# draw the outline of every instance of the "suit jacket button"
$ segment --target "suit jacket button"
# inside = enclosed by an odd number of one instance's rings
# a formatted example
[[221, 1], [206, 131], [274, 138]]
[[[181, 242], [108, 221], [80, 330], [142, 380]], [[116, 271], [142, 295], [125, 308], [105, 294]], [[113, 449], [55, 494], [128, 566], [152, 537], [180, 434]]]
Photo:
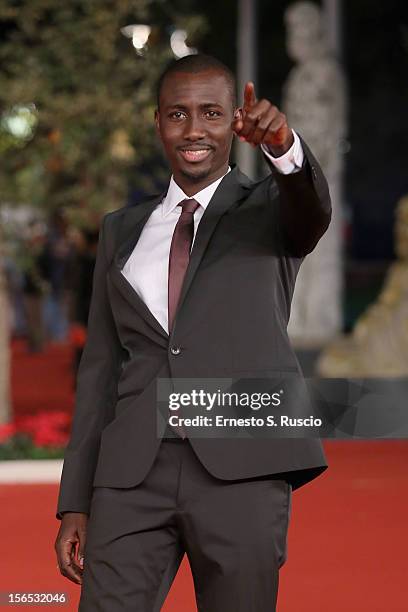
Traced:
[[317, 175], [315, 167], [312, 164], [311, 168], [312, 172], [312, 177], [313, 175], [314, 180], [317, 180]]
[[170, 350], [171, 354], [175, 356], [179, 355], [181, 352], [181, 348], [177, 346], [172, 346]]

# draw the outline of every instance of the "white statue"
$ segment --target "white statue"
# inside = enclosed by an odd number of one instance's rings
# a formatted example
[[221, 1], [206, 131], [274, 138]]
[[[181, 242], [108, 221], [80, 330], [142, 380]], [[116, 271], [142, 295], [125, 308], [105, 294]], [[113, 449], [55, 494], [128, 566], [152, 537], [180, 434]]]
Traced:
[[342, 210], [341, 203], [341, 185], [343, 161], [341, 150], [344, 145], [346, 133], [346, 90], [342, 71], [337, 61], [331, 56], [323, 31], [323, 16], [319, 7], [311, 2], [297, 2], [289, 7], [285, 14], [288, 53], [297, 64], [291, 71], [284, 88], [283, 107], [289, 123], [305, 140], [318, 160], [329, 183], [333, 209], [331, 225], [312, 253], [307, 256], [301, 267], [296, 285], [288, 331], [295, 346], [320, 346], [337, 334], [342, 328]]
[[408, 376], [408, 195], [399, 200], [396, 210], [394, 231], [397, 260], [389, 268], [382, 289], [377, 298], [358, 319], [351, 334], [337, 338], [326, 347], [319, 357], [317, 364], [318, 376], [332, 378], [404, 377]]

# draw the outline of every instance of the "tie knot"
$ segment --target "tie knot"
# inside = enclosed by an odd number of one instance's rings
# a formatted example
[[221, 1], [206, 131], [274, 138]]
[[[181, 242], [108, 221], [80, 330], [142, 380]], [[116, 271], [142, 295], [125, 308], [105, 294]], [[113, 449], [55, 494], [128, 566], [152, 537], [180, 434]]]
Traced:
[[195, 199], [191, 198], [190, 199], [186, 199], [181, 202], [177, 205], [182, 207], [182, 212], [194, 213], [200, 205]]

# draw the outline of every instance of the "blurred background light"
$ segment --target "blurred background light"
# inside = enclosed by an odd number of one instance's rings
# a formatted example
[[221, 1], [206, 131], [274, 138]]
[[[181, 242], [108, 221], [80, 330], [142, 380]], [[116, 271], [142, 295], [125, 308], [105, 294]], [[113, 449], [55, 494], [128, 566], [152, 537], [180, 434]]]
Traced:
[[34, 104], [29, 104], [27, 105], [21, 105], [12, 107], [9, 111], [6, 111], [1, 119], [1, 128], [17, 139], [26, 140], [30, 139], [33, 135], [38, 121], [37, 116], [36, 108]]
[[172, 51], [176, 58], [181, 58], [185, 56], [198, 53], [196, 48], [190, 47], [186, 44], [187, 34], [185, 30], [180, 29], [176, 29], [171, 35], [170, 39], [170, 43]]
[[139, 55], [143, 55], [149, 36], [151, 32], [151, 26], [144, 24], [133, 24], [121, 28], [121, 33], [126, 37], [131, 39], [134, 47]]

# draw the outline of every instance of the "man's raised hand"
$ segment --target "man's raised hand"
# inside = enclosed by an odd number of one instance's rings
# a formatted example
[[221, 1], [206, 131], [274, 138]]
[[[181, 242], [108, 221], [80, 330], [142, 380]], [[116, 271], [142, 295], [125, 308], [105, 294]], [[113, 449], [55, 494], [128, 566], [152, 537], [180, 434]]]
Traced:
[[292, 145], [294, 140], [292, 130], [288, 127], [285, 115], [275, 106], [265, 99], [257, 100], [256, 98], [254, 85], [251, 81], [245, 85], [244, 94], [244, 100], [240, 115], [235, 118], [232, 126], [235, 133], [240, 139], [254, 146], [262, 144], [268, 146], [273, 155], [277, 157], [284, 154]]

